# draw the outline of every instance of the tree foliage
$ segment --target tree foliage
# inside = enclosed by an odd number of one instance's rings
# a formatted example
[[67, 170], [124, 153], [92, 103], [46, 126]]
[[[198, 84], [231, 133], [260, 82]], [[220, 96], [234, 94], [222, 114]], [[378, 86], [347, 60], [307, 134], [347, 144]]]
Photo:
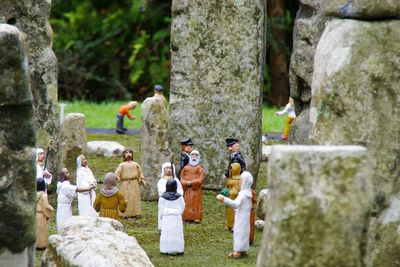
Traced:
[[110, 99], [142, 98], [152, 91], [153, 85], [159, 83], [168, 88], [170, 57], [169, 53], [170, 11], [171, 1], [159, 0], [116, 0], [112, 1], [104, 0], [53, 0], [53, 5], [51, 21], [54, 33], [54, 49], [59, 61], [59, 97], [64, 100], [79, 99], [84, 99], [100, 101]]

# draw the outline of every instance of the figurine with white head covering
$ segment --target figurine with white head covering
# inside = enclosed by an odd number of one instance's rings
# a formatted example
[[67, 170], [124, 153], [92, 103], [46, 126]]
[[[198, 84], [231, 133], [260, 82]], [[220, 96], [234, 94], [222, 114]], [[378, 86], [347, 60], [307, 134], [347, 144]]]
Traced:
[[162, 166], [161, 171], [160, 178], [157, 185], [159, 198], [164, 193], [166, 189], [166, 185], [167, 181], [171, 179], [175, 179], [177, 182], [177, 192], [181, 194], [183, 197], [183, 189], [181, 183], [177, 177], [176, 176], [175, 169], [175, 165], [170, 162], [165, 162]]
[[[95, 178], [91, 169], [89, 168], [87, 158], [83, 155], [79, 155], [77, 158], [77, 166], [76, 179], [76, 183], [78, 187], [88, 187], [93, 185], [96, 186], [97, 182]], [[96, 198], [96, 192], [94, 188], [92, 190], [85, 192], [78, 193], [78, 205], [79, 215], [82, 216], [93, 217], [97, 217], [98, 213], [93, 209], [93, 204]]]
[[251, 187], [253, 183], [253, 178], [250, 172], [244, 171], [241, 175], [240, 183], [241, 185], [241, 189], [236, 199], [232, 200], [229, 198], [222, 195], [221, 194], [217, 195], [217, 199], [221, 201], [235, 209], [235, 220], [233, 232], [234, 234], [233, 247], [233, 251], [229, 253], [229, 257], [234, 258], [239, 258], [243, 256], [248, 251], [249, 247], [250, 225], [250, 213], [252, 206], [252, 194]]
[[42, 148], [37, 148], [36, 151], [36, 179], [43, 178], [46, 184], [46, 190], [45, 190], [47, 193], [47, 185], [51, 184], [52, 178], [52, 174], [49, 172], [45, 163], [45, 157], [47, 156]]

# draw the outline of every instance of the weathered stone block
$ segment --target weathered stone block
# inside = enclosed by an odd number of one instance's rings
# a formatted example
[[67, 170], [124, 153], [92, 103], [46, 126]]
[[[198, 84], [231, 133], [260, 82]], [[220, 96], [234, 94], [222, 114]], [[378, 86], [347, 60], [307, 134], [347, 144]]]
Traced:
[[321, 0], [321, 6], [324, 11], [325, 15], [346, 18], [369, 19], [384, 19], [400, 17], [400, 1], [396, 0], [387, 0], [383, 1], [379, 0], [358, 0], [354, 1], [350, 0]]
[[291, 134], [289, 138], [289, 142], [296, 144], [308, 144], [308, 139], [309, 121], [308, 114], [311, 98], [311, 88], [313, 69], [313, 65], [315, 49], [321, 36], [328, 18], [325, 17], [320, 7], [320, 0], [302, 0], [295, 20], [293, 35], [293, 50], [290, 63], [289, 72], [290, 95], [294, 99], [295, 105], [295, 111], [298, 118], [292, 126], [291, 133], [297, 132], [295, 134]]
[[312, 87], [312, 99], [310, 113], [310, 143], [315, 144], [334, 144], [338, 145], [357, 144], [367, 147], [372, 160], [376, 203], [378, 211], [387, 205], [387, 201], [392, 194], [400, 191], [399, 175], [400, 171], [399, 157], [400, 145], [400, 116], [400, 88], [399, 84], [400, 76], [400, 20], [395, 20], [371, 22], [352, 20], [337, 19], [329, 23], [317, 47], [314, 64], [314, 71]]
[[60, 148], [59, 152], [60, 158], [60, 168], [66, 167], [70, 173], [70, 180], [75, 183], [76, 175], [76, 171], [77, 167], [76, 162], [77, 157], [81, 154], [85, 154], [87, 150], [87, 143], [85, 122], [85, 118], [83, 114], [79, 113], [68, 113], [65, 117], [60, 133]]
[[93, 155], [109, 157], [116, 156], [122, 156], [122, 153], [125, 148], [125, 147], [117, 142], [111, 141], [89, 141], [91, 142], [87, 142], [87, 145], [88, 153]]
[[241, 150], [249, 170], [253, 175], [257, 177], [261, 153], [261, 129], [262, 87], [264, 60], [265, 34], [265, 12], [264, 1], [258, 0], [241, 0], [231, 1], [173, 0], [172, 5], [171, 46], [171, 59], [172, 63], [171, 76], [170, 107], [170, 145], [173, 151], [179, 152], [179, 140], [190, 136], [203, 157], [202, 161], [207, 177], [205, 181], [205, 187], [218, 187], [223, 184], [223, 173], [228, 163], [229, 155], [225, 147], [225, 138], [234, 136], [241, 140]]
[[163, 163], [169, 161], [169, 155], [170, 153], [168, 139], [168, 114], [162, 101], [154, 97], [150, 97], [145, 99], [141, 107], [142, 124], [141, 131], [141, 149], [141, 166], [146, 178], [147, 185], [142, 192], [142, 198], [149, 200], [154, 200], [158, 199], [158, 195], [157, 184], [159, 179], [160, 179], [161, 167]]
[[366, 148], [357, 146], [273, 146], [269, 162], [268, 175], [269, 179], [266, 224], [264, 228], [262, 244], [258, 258], [258, 266], [266, 266], [270, 267], [279, 266], [296, 267], [300, 266], [351, 267], [363, 266], [362, 259], [365, 252], [366, 232], [373, 195], [371, 166]]
[[29, 74], [26, 48], [23, 35], [16, 27], [5, 24], [0, 24], [0, 143], [0, 215], [0, 261], [5, 266], [33, 266], [34, 256], [33, 252], [36, 234], [35, 218], [36, 198], [34, 172], [35, 174], [34, 161], [35, 132], [33, 122], [34, 110], [33, 112], [32, 98], [29, 85]]
[[42, 257], [42, 267], [59, 266], [75, 266], [79, 267], [102, 266], [108, 266], [112, 267], [123, 266], [153, 266], [150, 260], [135, 238], [126, 234], [123, 230], [122, 224], [114, 219], [98, 217], [97, 218], [87, 217], [73, 216], [64, 223], [58, 234], [49, 236], [49, 245]]
[[[19, 29], [23, 34], [26, 40], [27, 54], [29, 65], [30, 78], [31, 78], [30, 84], [32, 93], [34, 109], [34, 120], [36, 128], [37, 144], [41, 147], [45, 147], [52, 140], [55, 147], [49, 152], [52, 154], [57, 153], [59, 125], [57, 113], [57, 100], [58, 96], [57, 89], [57, 74], [58, 70], [56, 57], [52, 50], [52, 30], [49, 21], [51, 6], [51, 0], [1, 0], [0, 9], [0, 23], [4, 23], [13, 25]], [[58, 169], [58, 157], [50, 156], [48, 163], [49, 169]]]
[[369, 236], [367, 253], [366, 266], [373, 267], [385, 267], [400, 266], [400, 231], [399, 233], [400, 225], [400, 193], [392, 196], [389, 202], [389, 206], [381, 214], [378, 218], [372, 218], [369, 229]]
[[257, 203], [256, 208], [257, 217], [262, 220], [265, 220], [266, 209], [266, 205], [268, 197], [268, 189], [265, 189], [261, 190], [257, 199]]

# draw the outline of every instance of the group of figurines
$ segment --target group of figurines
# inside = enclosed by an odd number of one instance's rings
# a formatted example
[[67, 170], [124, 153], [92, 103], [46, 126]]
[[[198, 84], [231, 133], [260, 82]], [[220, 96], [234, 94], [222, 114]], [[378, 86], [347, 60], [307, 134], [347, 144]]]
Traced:
[[[146, 179], [139, 164], [133, 160], [133, 151], [126, 148], [123, 152], [123, 162], [119, 164], [114, 173], [110, 172], [105, 175], [103, 187], [96, 196], [97, 182], [85, 156], [81, 155], [77, 157], [76, 186], [70, 183], [70, 172], [65, 168], [61, 169], [57, 186], [57, 213], [56, 218], [58, 232], [65, 220], [72, 216], [71, 206], [73, 198], [77, 196], [79, 216], [107, 217], [119, 220], [123, 218], [138, 218], [141, 214], [141, 202], [140, 185], [147, 186]], [[194, 148], [194, 143], [188, 138], [181, 141], [181, 157], [177, 169], [172, 162], [166, 162], [162, 164], [160, 178], [157, 185], [159, 199], [158, 204], [158, 230], [160, 234], [160, 252], [164, 254], [179, 255], [184, 254], [184, 245], [183, 222], [200, 224], [203, 218], [202, 195], [202, 187], [205, 177], [204, 170], [200, 162], [200, 152]], [[226, 204], [227, 231], [233, 232], [234, 247], [228, 257], [239, 258], [245, 255], [254, 239], [254, 229], [256, 194], [252, 188], [253, 182], [253, 177], [246, 169], [246, 164], [239, 151], [239, 140], [235, 138], [226, 138], [226, 145], [231, 153], [229, 165], [225, 172], [226, 186], [216, 198]], [[52, 216], [53, 208], [49, 205], [47, 195], [47, 187], [52, 181], [52, 174], [46, 169], [45, 157], [43, 149], [37, 148], [37, 170], [36, 174], [37, 186], [37, 238], [36, 245], [37, 249], [46, 248], [48, 243], [48, 219]], [[117, 181], [120, 185], [117, 189]]]

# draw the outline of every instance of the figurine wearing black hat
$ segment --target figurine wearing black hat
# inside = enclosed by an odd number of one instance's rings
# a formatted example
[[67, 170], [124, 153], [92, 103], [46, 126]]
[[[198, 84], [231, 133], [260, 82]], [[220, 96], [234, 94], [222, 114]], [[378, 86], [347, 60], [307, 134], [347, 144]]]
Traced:
[[164, 88], [163, 87], [163, 86], [158, 84], [154, 86], [154, 97], [160, 100], [163, 104], [166, 109], [167, 106], [167, 100], [163, 93]]
[[239, 144], [239, 140], [235, 138], [226, 138], [226, 145], [231, 153], [230, 161], [228, 165], [228, 169], [225, 170], [225, 177], [228, 178], [229, 176], [229, 168], [230, 164], [235, 163], [239, 163], [241, 166], [241, 173], [247, 170], [245, 162], [239, 151], [240, 147]]
[[180, 173], [181, 171], [189, 162], [190, 157], [189, 156], [190, 154], [193, 150], [194, 143], [192, 142], [191, 138], [187, 138], [180, 141], [181, 147], [181, 156], [180, 161], [179, 168], [177, 171], [177, 176], [180, 177]]

